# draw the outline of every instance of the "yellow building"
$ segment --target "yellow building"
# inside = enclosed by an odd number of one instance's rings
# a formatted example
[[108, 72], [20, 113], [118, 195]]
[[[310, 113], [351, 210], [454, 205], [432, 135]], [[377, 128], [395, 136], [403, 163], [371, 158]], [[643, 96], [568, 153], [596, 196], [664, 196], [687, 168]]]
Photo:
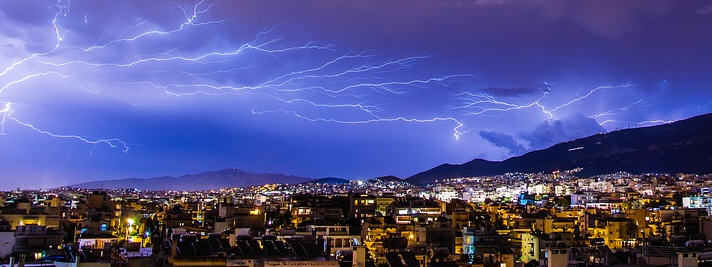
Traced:
[[522, 262], [527, 263], [533, 260], [539, 262], [541, 258], [540, 255], [541, 248], [540, 247], [540, 240], [538, 236], [528, 233], [523, 233], [521, 236], [522, 240], [521, 247], [521, 254], [522, 254], [521, 258]]
[[634, 221], [628, 218], [620, 217], [616, 217], [614, 218], [605, 218], [596, 221], [595, 227], [592, 232], [593, 234], [592, 238], [600, 238], [604, 240], [604, 244], [611, 249], [620, 249], [636, 246], [636, 236], [637, 230]]
[[376, 212], [378, 212], [383, 216], [385, 216], [388, 210], [388, 207], [394, 202], [394, 198], [390, 197], [378, 197], [376, 200]]
[[550, 218], [536, 219], [534, 226], [535, 230], [537, 230], [545, 234], [567, 232], [572, 234], [577, 226], [575, 218], [552, 218], [548, 217]]

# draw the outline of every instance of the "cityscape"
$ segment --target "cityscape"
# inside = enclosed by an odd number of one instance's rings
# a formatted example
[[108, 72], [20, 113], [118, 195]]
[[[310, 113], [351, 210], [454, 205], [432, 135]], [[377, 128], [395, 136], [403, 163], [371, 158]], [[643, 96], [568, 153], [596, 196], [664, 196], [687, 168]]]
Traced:
[[2, 258], [22, 262], [29, 266], [119, 265], [142, 266], [499, 266], [708, 266], [712, 261], [706, 237], [712, 235], [712, 175], [673, 174], [633, 174], [622, 172], [583, 178], [576, 177], [577, 169], [547, 173], [510, 173], [494, 176], [452, 178], [423, 186], [417, 186], [395, 177], [380, 177], [365, 181], [329, 178], [298, 184], [275, 184], [202, 191], [147, 191], [132, 189], [96, 190], [65, 187], [45, 190], [17, 190], [4, 193], [0, 211]]
[[675, 267], [712, 266], [712, 48], [712, 2], [705, 0], [251, 0], [103, 1], [81, 0], [0, 1], [0, 267], [238, 266], [243, 267], [525, 267], [644, 266]]

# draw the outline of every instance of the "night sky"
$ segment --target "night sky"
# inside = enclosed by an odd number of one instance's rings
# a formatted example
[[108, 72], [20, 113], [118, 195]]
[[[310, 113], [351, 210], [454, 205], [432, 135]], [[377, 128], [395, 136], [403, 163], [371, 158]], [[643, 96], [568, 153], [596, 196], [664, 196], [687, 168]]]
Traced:
[[60, 1], [0, 1], [0, 189], [47, 187], [100, 179], [178, 175], [234, 167], [248, 171], [284, 173], [312, 177], [332, 176], [359, 179], [385, 175], [408, 176], [443, 163], [462, 163], [478, 157], [498, 161], [563, 141], [623, 128], [657, 125], [712, 111], [712, 3], [708, 1], [522, 1], [510, 0], [278, 1], [252, 0], [188, 2], [160, 1]]

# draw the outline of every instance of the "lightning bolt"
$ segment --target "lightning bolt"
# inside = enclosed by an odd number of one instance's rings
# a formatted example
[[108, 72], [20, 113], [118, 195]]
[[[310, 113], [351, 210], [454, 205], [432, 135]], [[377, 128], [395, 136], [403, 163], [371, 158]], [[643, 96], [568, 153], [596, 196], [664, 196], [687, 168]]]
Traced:
[[403, 86], [420, 84], [420, 85], [429, 83], [434, 82], [442, 82], [448, 79], [459, 77], [468, 77], [473, 76], [470, 74], [457, 74], [453, 75], [449, 75], [437, 77], [433, 77], [426, 79], [418, 79], [403, 81], [393, 81], [378, 83], [361, 83], [347, 86], [340, 89], [334, 90], [325, 90], [332, 93], [341, 93], [351, 89], [363, 87], [379, 89], [383, 90], [383, 91], [395, 94], [403, 94], [404, 92], [400, 91], [390, 88], [390, 86]]
[[57, 12], [52, 20], [52, 25], [54, 29], [55, 35], [57, 41], [54, 48], [55, 50], [58, 49], [61, 44], [63, 40], [63, 36], [60, 33], [59, 27], [57, 24], [57, 20], [60, 16], [65, 17], [68, 15], [71, 2], [68, 0], [66, 2], [66, 4], [62, 5], [62, 1], [58, 0], [57, 5], [59, 11]]
[[7, 89], [13, 86], [26, 81], [37, 78], [52, 75], [56, 75], [62, 78], [67, 78], [70, 76], [54, 71], [50, 71], [46, 72], [29, 74], [19, 79], [11, 81], [5, 84], [4, 86], [0, 87], [0, 94], [1, 94]]
[[[188, 26], [200, 26], [214, 24], [224, 23], [224, 20], [216, 20], [197, 23], [196, 21], [200, 15], [208, 12], [212, 6], [210, 5], [201, 9], [201, 7], [205, 1], [201, 0], [194, 5], [190, 15], [182, 6], [178, 5], [179, 8], [185, 16], [185, 20], [175, 29], [168, 31], [153, 30], [140, 33], [131, 37], [111, 40], [101, 45], [97, 45], [81, 49], [85, 52], [89, 52], [94, 50], [106, 48], [113, 44], [124, 42], [132, 42], [148, 36], [164, 36], [169, 35], [183, 31]], [[147, 22], [147, 20], [139, 24], [139, 26]], [[85, 15], [85, 23], [87, 22]]]
[[541, 101], [548, 96], [549, 92], [545, 90], [542, 95], [533, 102], [526, 104], [517, 104], [499, 100], [490, 95], [486, 94], [467, 92], [460, 93], [456, 95], [460, 100], [466, 101], [463, 105], [452, 107], [452, 109], [475, 109], [475, 111], [467, 112], [466, 115], [479, 115], [490, 112], [505, 112], [530, 108], [535, 107], [539, 108], [541, 112], [549, 116], [549, 118], [553, 118], [553, 113], [540, 103]]
[[637, 125], [656, 124], [654, 125], [661, 124], [668, 124], [676, 121], [674, 120], [665, 120], [658, 119], [654, 120], [649, 120], [638, 122]]
[[633, 84], [631, 83], [626, 83], [622, 85], [605, 85], [596, 87], [590, 90], [585, 94], [582, 96], [573, 99], [568, 102], [555, 107], [549, 111], [554, 112], [555, 112], [561, 109], [583, 100], [587, 98], [596, 92], [603, 89], [624, 88], [625, 88], [633, 86]]
[[599, 123], [599, 125], [603, 126], [605, 124], [615, 122], [619, 122], [616, 120], [610, 119], [606, 119], [608, 120], [605, 120]]
[[[279, 98], [279, 97], [267, 94], [261, 94], [263, 95], [284, 103], [305, 103], [314, 107], [329, 108], [354, 108], [366, 113], [378, 119], [382, 119], [374, 113], [379, 110], [377, 106], [361, 104], [360, 103], [354, 104], [331, 104], [317, 103], [310, 100], [301, 98], [287, 99]], [[257, 114], [253, 110], [253, 114]]]
[[[641, 99], [627, 106], [615, 108], [596, 114], [589, 116], [589, 118], [591, 118], [597, 121], [598, 121], [598, 119], [603, 117], [604, 118], [617, 115], [623, 114], [624, 112], [637, 105], [644, 102], [644, 101], [645, 100]], [[605, 124], [617, 122], [624, 122], [615, 119], [606, 119], [599, 123], [599, 125], [604, 126]], [[640, 125], [639, 123], [631, 122], [625, 122], [626, 123], [630, 123], [638, 125]]]
[[12, 104], [8, 102], [3, 105], [4, 109], [0, 110], [0, 114], [2, 114], [2, 119], [0, 119], [0, 135], [5, 135], [5, 126], [7, 119], [10, 114], [12, 110], [11, 105]]
[[230, 68], [231, 69], [218, 70], [210, 72], [191, 72], [176, 70], [169, 70], [151, 71], [151, 73], [167, 73], [172, 72], [181, 74], [193, 77], [207, 76], [211, 76], [215, 75], [222, 74], [237, 72], [247, 70], [252, 68], [252, 66], [244, 66], [246, 67]]
[[[334, 94], [339, 94], [360, 87], [381, 89], [383, 91], [395, 94], [403, 94], [404, 92], [390, 88], [390, 86], [405, 86], [417, 84], [425, 84], [435, 82], [440, 82], [457, 77], [467, 77], [472, 75], [466, 74], [459, 74], [457, 75], [450, 75], [425, 79], [418, 79], [403, 81], [393, 81], [378, 83], [360, 83], [351, 85], [338, 89], [329, 89], [322, 87], [308, 87], [311, 88], [317, 88], [326, 92]], [[201, 83], [203, 84], [170, 84], [171, 87], [191, 87], [206, 88], [218, 91], [229, 90], [237, 91], [250, 90], [254, 90], [279, 87], [286, 85], [284, 83], [276, 84], [261, 84], [254, 86], [213, 85], [213, 84]], [[299, 89], [279, 89], [285, 91], [299, 91], [305, 88], [301, 88]]]
[[618, 115], [622, 113], [623, 111], [627, 111], [628, 110], [634, 106], [643, 102], [645, 100], [641, 99], [629, 105], [624, 107], [614, 108], [601, 113], [595, 114], [590, 116], [590, 118], [597, 119], [600, 117]]
[[404, 122], [427, 123], [445, 121], [453, 122], [457, 125], [453, 128], [453, 136], [457, 141], [464, 134], [468, 132], [459, 130], [465, 125], [456, 119], [451, 117], [436, 117], [429, 119], [420, 119], [401, 117], [385, 118], [381, 118], [365, 120], [341, 120], [325, 118], [314, 118], [302, 115], [295, 111], [282, 109], [278, 110], [274, 110], [258, 111], [253, 108], [252, 113], [256, 115], [260, 115], [268, 113], [283, 113], [290, 114], [298, 118], [312, 122], [326, 122], [344, 124], [366, 124], [384, 122], [392, 122], [399, 121]]
[[264, 47], [268, 44], [268, 42], [256, 45], [251, 43], [244, 44], [237, 49], [231, 51], [219, 52], [215, 51], [194, 56], [181, 56], [159, 57], [150, 57], [124, 63], [101, 63], [78, 60], [67, 61], [58, 63], [40, 60], [38, 62], [49, 66], [60, 67], [77, 64], [82, 64], [97, 67], [123, 67], [121, 68], [132, 67], [143, 63], [156, 62], [161, 62], [182, 61], [187, 62], [202, 63], [202, 60], [212, 57], [222, 57], [235, 56], [243, 53], [248, 50], [252, 50], [271, 54], [287, 52], [299, 50], [308, 50], [312, 49], [319, 50], [332, 50], [331, 46], [321, 46], [310, 42], [300, 46], [272, 49]]
[[598, 124], [602, 125], [610, 123], [622, 123], [630, 125], [643, 126], [650, 126], [654, 125], [667, 124], [675, 122], [677, 120], [670, 120], [656, 119], [640, 121], [627, 121], [623, 120], [607, 119]]
[[51, 25], [53, 29], [56, 40], [54, 48], [48, 51], [41, 53], [33, 53], [26, 57], [22, 58], [6, 67], [0, 74], [0, 79], [6, 75], [17, 67], [38, 57], [45, 56], [55, 52], [60, 46], [63, 40], [62, 34], [61, 36], [59, 28], [57, 24], [57, 20], [60, 16], [64, 17], [68, 14], [70, 5], [70, 1], [68, 1], [63, 5], [61, 0], [58, 0], [56, 7], [58, 8], [58, 12], [56, 13], [51, 21]]
[[412, 63], [418, 60], [428, 58], [429, 56], [408, 57], [375, 65], [363, 65], [346, 70], [338, 73], [318, 75], [306, 75], [294, 77], [286, 80], [280, 83], [274, 83], [284, 78], [300, 74], [303, 74], [322, 70], [331, 65], [345, 59], [360, 58], [368, 57], [361, 54], [355, 55], [348, 55], [348, 54], [336, 58], [325, 63], [319, 67], [288, 73], [263, 83], [261, 85], [272, 86], [281, 86], [297, 80], [312, 78], [335, 78], [344, 76], [349, 74], [362, 73], [385, 68], [389, 66], [396, 65], [403, 67], [412, 66]]
[[[96, 146], [96, 145], [103, 144], [107, 145], [112, 148], [118, 148], [125, 153], [129, 152], [129, 147], [126, 142], [118, 138], [104, 139], [97, 139], [93, 140], [81, 136], [75, 135], [58, 134], [45, 130], [41, 129], [30, 123], [25, 122], [13, 116], [12, 103], [8, 102], [4, 104], [4, 108], [0, 112], [3, 114], [0, 120], [0, 135], [5, 135], [5, 126], [7, 121], [10, 120], [15, 122], [19, 125], [25, 127], [41, 134], [56, 138], [67, 139], [72, 139]], [[93, 153], [93, 148], [91, 153]]]
[[[468, 92], [468, 91], [454, 95], [459, 99], [465, 102], [464, 104], [452, 107], [452, 109], [473, 109], [476, 111], [467, 112], [468, 115], [479, 115], [490, 112], [505, 112], [530, 108], [535, 107], [552, 119], [557, 111], [584, 100], [592, 95], [596, 92], [603, 89], [624, 88], [633, 86], [632, 82], [619, 85], [606, 85], [598, 86], [590, 90], [585, 94], [579, 97], [574, 98], [562, 104], [558, 105], [553, 108], [547, 108], [542, 102], [551, 92], [550, 87], [551, 83], [545, 82], [546, 89], [542, 91], [542, 95], [534, 101], [526, 104], [517, 104], [497, 99], [489, 94]], [[604, 116], [601, 114], [597, 114], [598, 116]]]
[[[640, 121], [633, 121], [613, 119], [605, 119], [598, 124], [602, 126], [611, 123], [618, 123], [630, 125], [641, 126], [646, 126], [664, 124], [675, 122], [675, 120], [671, 120], [655, 119]], [[622, 114], [626, 111], [635, 106], [645, 102], [643, 99], [641, 99], [627, 106], [616, 108], [611, 109], [604, 112], [592, 115], [589, 117], [597, 120], [599, 119]]]

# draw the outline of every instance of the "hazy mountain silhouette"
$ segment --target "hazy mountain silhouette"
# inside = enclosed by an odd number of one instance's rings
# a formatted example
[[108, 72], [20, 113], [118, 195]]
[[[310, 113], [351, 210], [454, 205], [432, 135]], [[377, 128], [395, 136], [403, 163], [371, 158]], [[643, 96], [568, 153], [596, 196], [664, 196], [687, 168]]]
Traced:
[[241, 187], [274, 183], [289, 184], [296, 184], [311, 181], [311, 178], [280, 174], [262, 173], [253, 173], [244, 171], [234, 168], [220, 170], [174, 177], [169, 176], [150, 178], [134, 178], [87, 182], [78, 184], [70, 185], [70, 187], [87, 188], [99, 189], [134, 188], [144, 190], [203, 190], [216, 189], [230, 187]]

